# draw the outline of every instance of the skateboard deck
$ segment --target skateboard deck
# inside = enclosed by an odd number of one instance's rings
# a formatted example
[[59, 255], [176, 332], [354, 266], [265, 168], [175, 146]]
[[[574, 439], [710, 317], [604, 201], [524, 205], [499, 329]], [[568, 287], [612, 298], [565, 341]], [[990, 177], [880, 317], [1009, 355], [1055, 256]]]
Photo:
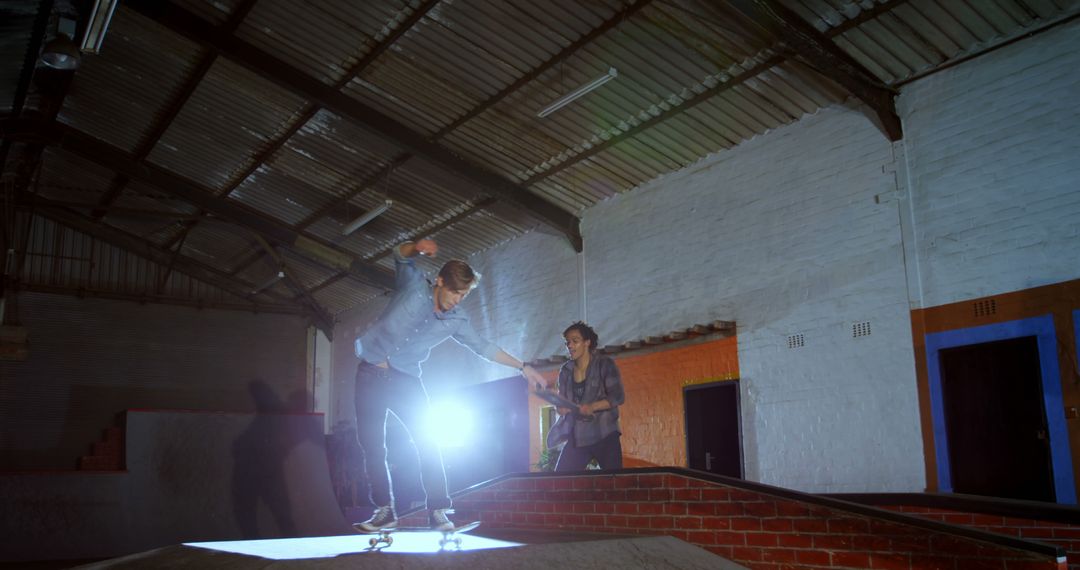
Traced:
[[456, 526], [454, 529], [443, 531], [434, 530], [428, 527], [401, 527], [385, 529], [373, 532], [367, 531], [354, 524], [353, 528], [362, 534], [374, 535], [368, 540], [370, 548], [375, 549], [380, 543], [388, 547], [393, 544], [393, 533], [426, 533], [437, 532], [441, 534], [439, 545], [441, 549], [451, 543], [460, 548], [463, 539], [458, 534], [463, 534], [475, 529], [481, 525], [480, 520]]
[[555, 392], [548, 390], [538, 383], [537, 382], [533, 393], [545, 401], [562, 408], [568, 408], [572, 410], [577, 410], [579, 405]]

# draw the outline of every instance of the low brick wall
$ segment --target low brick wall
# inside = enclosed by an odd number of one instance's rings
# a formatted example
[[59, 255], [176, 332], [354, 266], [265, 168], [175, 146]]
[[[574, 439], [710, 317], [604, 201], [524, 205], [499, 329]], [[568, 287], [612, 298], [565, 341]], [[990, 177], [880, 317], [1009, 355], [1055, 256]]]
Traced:
[[454, 500], [458, 520], [481, 520], [489, 528], [553, 529], [574, 531], [673, 536], [754, 569], [805, 568], [836, 568], [1065, 569], [1063, 551], [1050, 546], [838, 500], [676, 468], [661, 468], [564, 476], [552, 474], [524, 474], [503, 477], [459, 493]]
[[1060, 547], [1067, 552], [1069, 570], [1080, 570], [1080, 524], [1060, 521], [966, 512], [948, 509], [918, 506], [900, 506], [883, 506], [894, 511], [951, 524], [980, 529], [989, 532], [1042, 542]]

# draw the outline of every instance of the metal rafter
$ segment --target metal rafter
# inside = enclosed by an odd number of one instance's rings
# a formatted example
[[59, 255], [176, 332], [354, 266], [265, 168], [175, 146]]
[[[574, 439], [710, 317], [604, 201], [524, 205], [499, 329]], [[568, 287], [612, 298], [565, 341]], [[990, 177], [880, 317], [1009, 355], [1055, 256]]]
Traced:
[[[74, 70], [55, 70], [42, 67], [35, 70], [34, 78], [41, 96], [39, 107], [35, 115], [47, 121], [55, 122], [73, 81]], [[13, 187], [15, 193], [26, 190], [41, 166], [43, 154], [48, 141], [30, 138], [23, 141], [27, 143], [23, 148], [21, 160], [17, 161]], [[25, 121], [21, 119], [15, 118], [9, 120], [18, 124]], [[13, 141], [17, 139], [5, 136], [5, 141]], [[8, 129], [0, 128], [0, 132], [4, 132]], [[33, 123], [42, 122], [30, 120]]]
[[[175, 263], [181, 252], [190, 230], [191, 226], [189, 224], [185, 229], [179, 243], [173, 252], [169, 263], [157, 289], [157, 293], [160, 294], [163, 290], [168, 281], [171, 276]], [[164, 248], [168, 251], [171, 247], [171, 246]]]
[[248, 268], [256, 263], [260, 259], [263, 257], [263, 253], [256, 251], [252, 251], [249, 255], [244, 257], [241, 261], [239, 261], [233, 269], [227, 272], [231, 275], [238, 275]]
[[883, 84], [866, 68], [793, 11], [774, 0], [727, 0], [729, 5], [748, 19], [772, 34], [795, 51], [796, 55], [820, 73], [840, 85], [870, 108], [873, 114], [871, 118], [882, 130], [889, 140], [894, 142], [902, 139], [902, 127], [895, 109], [894, 92]]
[[339, 272], [327, 278], [320, 283], [307, 290], [309, 295], [313, 295], [319, 291], [347, 277], [347, 273]]
[[386, 289], [394, 289], [393, 278], [389, 273], [335, 246], [297, 232], [275, 220], [264, 216], [234, 201], [214, 195], [212, 191], [190, 180], [145, 161], [137, 161], [120, 149], [68, 126], [54, 122], [46, 123], [15, 120], [0, 120], [0, 131], [22, 132], [35, 131], [34, 139], [49, 141], [57, 146], [114, 171], [145, 182], [207, 211], [258, 233], [269, 240], [283, 245], [325, 266], [346, 271], [372, 285]]
[[[523, 187], [466, 161], [447, 149], [430, 142], [423, 136], [395, 120], [371, 108], [283, 61], [239, 39], [218, 30], [201, 18], [171, 3], [146, 0], [133, 0], [125, 5], [166, 27], [200, 44], [210, 48], [282, 87], [307, 98], [312, 102], [343, 116], [351, 118], [367, 128], [394, 141], [416, 155], [421, 156], [475, 182], [489, 193], [526, 214], [542, 224], [566, 236], [576, 251], [582, 251], [580, 220], [574, 215], [530, 192]], [[455, 189], [466, 198], [475, 198], [470, 189]]]
[[[250, 298], [251, 284], [186, 256], [154, 246], [142, 238], [103, 224], [63, 207], [57, 206], [47, 199], [27, 193], [21, 193], [19, 197], [22, 207], [33, 208], [33, 213], [50, 219], [64, 226], [83, 233], [144, 258], [159, 265], [167, 267], [171, 264], [187, 275], [221, 289], [241, 298]], [[279, 295], [267, 293], [269, 297], [284, 301]], [[260, 304], [252, 300], [252, 308], [257, 308]]]
[[259, 234], [253, 233], [255, 239], [264, 251], [273, 261], [275, 265], [284, 276], [285, 283], [299, 298], [301, 302], [313, 313], [317, 327], [327, 336], [328, 340], [333, 340], [334, 318], [321, 306], [292, 274], [281, 255]]
[[[23, 109], [34, 73], [41, 48], [50, 19], [53, 5], [53, 0], [41, 0], [35, 20], [34, 27], [30, 39], [27, 45], [21, 74], [15, 91], [11, 116], [19, 117]], [[0, 142], [0, 174], [4, 171], [12, 142], [6, 138]]]

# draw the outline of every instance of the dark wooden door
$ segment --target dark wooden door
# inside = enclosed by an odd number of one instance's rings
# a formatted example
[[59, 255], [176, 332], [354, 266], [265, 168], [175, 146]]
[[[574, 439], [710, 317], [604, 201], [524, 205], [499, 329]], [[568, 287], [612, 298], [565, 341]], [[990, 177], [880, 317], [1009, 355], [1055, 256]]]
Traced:
[[1045, 501], [1055, 501], [1050, 451], [1037, 340], [1032, 336], [951, 348], [940, 351], [941, 379], [953, 492], [1009, 498]]
[[739, 388], [737, 380], [720, 383], [684, 388], [684, 399], [686, 415], [688, 462], [690, 468], [733, 477], [742, 478], [743, 474], [739, 408]]

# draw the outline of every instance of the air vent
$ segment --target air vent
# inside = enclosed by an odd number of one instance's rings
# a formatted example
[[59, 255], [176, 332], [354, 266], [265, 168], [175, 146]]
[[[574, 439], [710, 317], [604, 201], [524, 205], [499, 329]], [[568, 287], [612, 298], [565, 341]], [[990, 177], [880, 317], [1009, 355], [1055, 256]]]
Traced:
[[804, 346], [804, 334], [795, 334], [793, 335], [789, 335], [787, 340], [788, 348], [796, 348]]
[[974, 304], [974, 313], [976, 317], [982, 317], [996, 314], [996, 299], [988, 299], [986, 300], [976, 301]]
[[852, 330], [853, 338], [868, 336], [871, 334], [871, 327], [869, 321], [865, 321], [852, 324]]

